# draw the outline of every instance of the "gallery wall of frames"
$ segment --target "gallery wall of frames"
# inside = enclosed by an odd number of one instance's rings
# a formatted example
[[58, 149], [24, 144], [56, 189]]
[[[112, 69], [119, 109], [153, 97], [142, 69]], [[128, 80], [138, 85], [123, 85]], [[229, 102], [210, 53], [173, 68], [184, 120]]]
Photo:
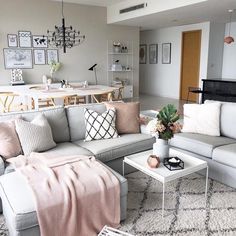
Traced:
[[53, 62], [59, 62], [59, 57], [57, 49], [50, 48], [50, 46], [48, 43], [48, 37], [43, 35], [34, 35], [29, 31], [25, 31], [21, 30], [16, 34], [8, 34], [7, 36], [8, 48], [4, 48], [3, 51], [5, 69], [32, 69], [34, 65], [45, 65], [49, 64]]

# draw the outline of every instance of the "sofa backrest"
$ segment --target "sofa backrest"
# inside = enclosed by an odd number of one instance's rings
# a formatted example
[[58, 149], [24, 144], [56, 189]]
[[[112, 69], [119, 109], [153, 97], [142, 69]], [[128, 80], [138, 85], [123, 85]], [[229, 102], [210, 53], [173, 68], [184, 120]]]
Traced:
[[85, 105], [71, 106], [70, 106], [66, 108], [65, 107], [66, 111], [69, 124], [70, 135], [72, 143], [74, 141], [85, 139], [85, 133], [86, 131], [84, 113], [84, 108], [87, 108], [93, 110], [97, 112], [102, 113], [107, 110], [104, 104], [83, 104]]
[[0, 116], [0, 122], [7, 121], [13, 119], [19, 118], [19, 117], [27, 121], [30, 121], [34, 119], [39, 113], [43, 113], [47, 119], [51, 127], [54, 141], [57, 143], [63, 142], [67, 142], [70, 140], [70, 136], [68, 123], [65, 110], [62, 106], [57, 108], [48, 109], [44, 109], [40, 111], [32, 111], [22, 112], [12, 113], [8, 113], [1, 115]]
[[[236, 103], [230, 102], [220, 102], [221, 104], [221, 112], [220, 123], [221, 135], [227, 137], [236, 139]], [[206, 99], [205, 103], [217, 102], [219, 101], [207, 100]]]

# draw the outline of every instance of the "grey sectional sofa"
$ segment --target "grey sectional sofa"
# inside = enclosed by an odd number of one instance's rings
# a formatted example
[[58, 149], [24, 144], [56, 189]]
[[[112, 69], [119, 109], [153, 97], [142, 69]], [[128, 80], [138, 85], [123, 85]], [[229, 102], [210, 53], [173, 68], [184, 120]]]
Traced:
[[[141, 133], [120, 135], [120, 137], [115, 139], [90, 141], [91, 142], [84, 142], [85, 134], [84, 109], [86, 107], [102, 113], [106, 110], [105, 104], [91, 104], [87, 105], [82, 105], [63, 108], [48, 109], [41, 111], [33, 111], [20, 114], [23, 119], [30, 121], [41, 112], [46, 116], [51, 126], [54, 140], [58, 145], [54, 148], [46, 152], [62, 155], [70, 155], [74, 154], [93, 155], [100, 160], [110, 168], [120, 181], [121, 191], [121, 220], [124, 220], [126, 216], [126, 207], [128, 187], [127, 186], [127, 180], [118, 173], [122, 171], [122, 161], [124, 156], [134, 153], [146, 150], [151, 149], [155, 140], [150, 135]], [[11, 235], [24, 236], [38, 236], [40, 235], [33, 196], [24, 179], [16, 172], [11, 172], [13, 171], [11, 166], [5, 166], [5, 163], [0, 159], [0, 190], [0, 194], [3, 204], [3, 212], [5, 216], [7, 225]], [[20, 113], [0, 116], [0, 122], [16, 118]]]
[[[214, 179], [233, 187], [236, 187], [236, 103], [222, 102], [221, 107], [220, 124], [221, 136], [217, 137], [199, 134], [187, 133], [182, 133], [176, 134], [174, 138], [170, 140], [170, 145], [184, 152], [189, 153], [194, 156], [203, 160], [207, 161], [209, 166], [209, 176]], [[204, 103], [215, 102], [213, 101], [207, 101]]]

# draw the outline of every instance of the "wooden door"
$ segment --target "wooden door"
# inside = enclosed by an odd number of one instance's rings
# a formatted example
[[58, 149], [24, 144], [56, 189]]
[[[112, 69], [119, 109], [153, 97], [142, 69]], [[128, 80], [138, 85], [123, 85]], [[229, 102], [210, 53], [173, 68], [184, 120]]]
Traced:
[[[182, 63], [181, 74], [180, 99], [185, 100], [187, 100], [188, 92], [189, 87], [199, 87], [199, 79], [200, 61], [201, 39], [201, 30], [196, 30], [198, 31], [193, 31], [183, 32], [182, 37]], [[189, 93], [189, 101], [197, 101], [198, 98], [198, 94], [193, 93]]]

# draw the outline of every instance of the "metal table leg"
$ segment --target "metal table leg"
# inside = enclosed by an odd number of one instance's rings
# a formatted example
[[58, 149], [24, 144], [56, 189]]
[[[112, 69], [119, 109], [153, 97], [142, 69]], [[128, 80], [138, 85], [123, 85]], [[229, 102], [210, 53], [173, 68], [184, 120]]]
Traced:
[[206, 168], [206, 181], [205, 194], [205, 198], [207, 201], [207, 197], [208, 185], [208, 165]]
[[125, 162], [123, 160], [123, 178], [125, 175], [125, 169], [124, 168]]
[[164, 218], [164, 212], [165, 208], [164, 210], [165, 206], [165, 183], [163, 183], [163, 190], [162, 203], [162, 218]]

